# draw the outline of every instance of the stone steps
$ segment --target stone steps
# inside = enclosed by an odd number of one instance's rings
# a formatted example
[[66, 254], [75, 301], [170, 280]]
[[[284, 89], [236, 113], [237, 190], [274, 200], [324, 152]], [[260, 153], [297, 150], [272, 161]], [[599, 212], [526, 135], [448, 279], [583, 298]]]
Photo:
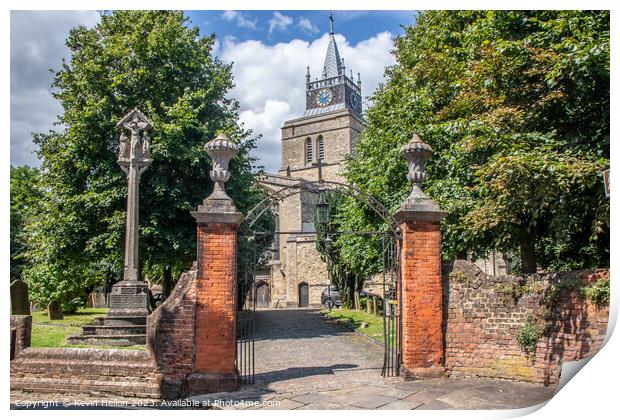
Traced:
[[146, 344], [146, 317], [134, 315], [111, 315], [104, 317], [99, 317], [95, 318], [93, 324], [82, 326], [82, 334], [78, 336], [71, 336], [67, 338], [67, 343], [72, 344], [78, 344], [102, 346], [125, 346], [142, 345]]
[[93, 325], [110, 326], [142, 326], [146, 325], [146, 317], [140, 316], [108, 316], [106, 317], [98, 317], [94, 319]]
[[129, 326], [121, 325], [83, 325], [82, 328], [82, 335], [112, 336], [123, 335], [146, 335], [146, 325], [133, 325]]
[[81, 394], [119, 396], [155, 399], [161, 398], [161, 384], [162, 376], [156, 369], [154, 363], [144, 351], [65, 348], [55, 349], [29, 348], [20, 353], [11, 363], [11, 390], [47, 394]]

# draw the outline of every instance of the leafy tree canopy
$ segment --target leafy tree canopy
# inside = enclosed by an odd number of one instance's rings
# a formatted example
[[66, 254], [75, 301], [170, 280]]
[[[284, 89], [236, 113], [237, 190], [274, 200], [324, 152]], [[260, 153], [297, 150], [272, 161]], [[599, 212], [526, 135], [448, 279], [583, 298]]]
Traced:
[[25, 274], [30, 284], [34, 300], [44, 304], [51, 299], [60, 300], [68, 311], [83, 302], [89, 289], [104, 282], [118, 279], [122, 272], [127, 180], [116, 162], [120, 138], [114, 124], [136, 105], [150, 118], [154, 126], [151, 134], [151, 165], [142, 177], [140, 189], [140, 236], [142, 272], [152, 278], [170, 277], [187, 267], [195, 257], [196, 225], [190, 213], [213, 189], [209, 177], [210, 161], [203, 148], [206, 142], [222, 131], [239, 144], [241, 151], [231, 163], [232, 176], [226, 190], [242, 212], [259, 198], [260, 192], [251, 186], [253, 177], [249, 152], [256, 142], [237, 125], [237, 103], [225, 97], [232, 85], [231, 65], [224, 64], [212, 55], [215, 36], [201, 36], [197, 27], [189, 27], [182, 12], [160, 11], [118, 11], [102, 14], [100, 22], [93, 28], [78, 27], [71, 30], [66, 42], [72, 56], [54, 75], [54, 95], [61, 103], [63, 112], [58, 121], [60, 131], [34, 135], [42, 163], [41, 185], [45, 192], [40, 215], [28, 226], [30, 249], [28, 254], [31, 264]]
[[38, 187], [39, 172], [37, 168], [32, 168], [27, 166], [17, 167], [11, 166], [10, 171], [10, 250], [11, 262], [10, 271], [11, 281], [21, 277], [21, 273], [26, 262], [23, 254], [26, 248], [27, 243], [24, 234], [24, 227], [36, 213], [41, 199], [41, 192]]
[[[398, 149], [417, 132], [436, 152], [428, 165], [428, 179], [424, 189], [450, 214], [443, 223], [443, 250], [445, 258], [453, 258], [466, 252], [481, 256], [494, 249], [520, 257], [522, 271], [531, 271], [538, 267], [549, 269], [568, 269], [609, 265], [609, 202], [604, 195], [600, 172], [609, 166], [609, 12], [576, 11], [430, 11], [420, 13], [415, 26], [405, 28], [405, 34], [396, 40], [397, 64], [386, 70], [387, 82], [371, 96], [373, 105], [366, 114], [368, 126], [361, 136], [354, 155], [347, 163], [346, 177], [351, 183], [379, 199], [388, 207], [395, 210], [411, 189], [405, 178], [406, 164]], [[340, 210], [340, 219], [347, 230], [365, 229], [381, 223], [361, 204], [346, 199]], [[349, 265], [364, 268], [372, 265], [362, 244], [350, 241], [340, 245]]]

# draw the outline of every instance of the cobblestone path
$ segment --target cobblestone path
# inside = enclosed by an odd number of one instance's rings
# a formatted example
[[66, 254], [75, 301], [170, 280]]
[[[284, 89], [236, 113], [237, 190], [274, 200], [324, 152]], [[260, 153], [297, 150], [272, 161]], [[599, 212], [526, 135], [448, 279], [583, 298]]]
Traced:
[[545, 402], [553, 395], [554, 389], [528, 384], [496, 380], [447, 378], [404, 382], [397, 378], [382, 378], [383, 348], [375, 343], [335, 323], [325, 320], [318, 310], [311, 309], [257, 310], [255, 363], [256, 371], [256, 383], [233, 393], [213, 394], [195, 397], [201, 401], [209, 400], [222, 409], [490, 409], [527, 407]]

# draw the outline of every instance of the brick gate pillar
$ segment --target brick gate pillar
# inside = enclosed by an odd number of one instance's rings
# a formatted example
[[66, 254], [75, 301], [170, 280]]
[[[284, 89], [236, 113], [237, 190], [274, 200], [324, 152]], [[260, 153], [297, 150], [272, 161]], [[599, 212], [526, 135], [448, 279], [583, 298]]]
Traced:
[[418, 136], [414, 135], [411, 141], [401, 148], [401, 152], [410, 163], [407, 178], [412, 183], [412, 191], [394, 215], [401, 228], [402, 236], [401, 256], [402, 290], [400, 314], [402, 325], [402, 350], [401, 375], [406, 379], [421, 377], [431, 377], [443, 375], [445, 371], [443, 367], [444, 353], [442, 324], [443, 320], [441, 264], [441, 238], [440, 221], [446, 214], [422, 191], [421, 186], [425, 179], [425, 162], [432, 153], [431, 147], [422, 142]]
[[213, 169], [210, 174], [215, 183], [214, 191], [192, 215], [197, 220], [197, 282], [195, 320], [195, 353], [194, 372], [188, 376], [187, 385], [190, 394], [213, 392], [231, 391], [238, 388], [239, 375], [235, 365], [236, 351], [236, 307], [237, 299], [236, 276], [237, 230], [244, 216], [237, 211], [232, 201], [224, 192], [224, 183], [229, 179], [228, 162], [237, 152], [237, 147], [222, 135], [206, 144], [205, 148], [213, 160]]

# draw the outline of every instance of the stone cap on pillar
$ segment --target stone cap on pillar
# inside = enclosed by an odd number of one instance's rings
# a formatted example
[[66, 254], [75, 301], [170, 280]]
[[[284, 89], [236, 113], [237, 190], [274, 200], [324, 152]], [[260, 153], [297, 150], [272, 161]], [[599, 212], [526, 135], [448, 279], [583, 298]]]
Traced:
[[214, 139], [205, 144], [205, 149], [212, 160], [212, 169], [209, 175], [214, 182], [214, 189], [211, 195], [204, 200], [197, 210], [191, 213], [198, 223], [222, 223], [233, 224], [237, 226], [243, 221], [244, 217], [242, 213], [238, 212], [232, 200], [225, 192], [224, 185], [230, 178], [230, 172], [228, 169], [229, 162], [238, 152], [238, 147], [227, 138], [224, 134], [220, 134]]
[[424, 193], [421, 187], [426, 178], [425, 165], [426, 161], [432, 154], [432, 148], [427, 144], [423, 142], [417, 134], [414, 134], [411, 141], [401, 148], [401, 152], [405, 158], [409, 163], [407, 178], [412, 185], [412, 189], [409, 195], [401, 204], [399, 208], [394, 215], [395, 220], [400, 223], [407, 221], [439, 221], [448, 213], [440, 209], [437, 204]]

